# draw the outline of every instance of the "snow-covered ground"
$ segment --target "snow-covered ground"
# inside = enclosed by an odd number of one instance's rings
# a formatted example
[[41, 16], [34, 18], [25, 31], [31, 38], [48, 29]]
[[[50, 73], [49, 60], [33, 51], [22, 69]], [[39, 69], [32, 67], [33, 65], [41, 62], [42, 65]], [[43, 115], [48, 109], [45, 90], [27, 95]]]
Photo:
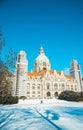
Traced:
[[71, 102], [63, 101], [56, 99], [48, 99], [50, 100], [45, 99], [43, 100], [42, 98], [43, 103], [41, 105], [41, 100], [20, 100], [18, 104], [14, 105], [0, 106], [0, 130], [83, 130], [83, 103], [81, 102]]

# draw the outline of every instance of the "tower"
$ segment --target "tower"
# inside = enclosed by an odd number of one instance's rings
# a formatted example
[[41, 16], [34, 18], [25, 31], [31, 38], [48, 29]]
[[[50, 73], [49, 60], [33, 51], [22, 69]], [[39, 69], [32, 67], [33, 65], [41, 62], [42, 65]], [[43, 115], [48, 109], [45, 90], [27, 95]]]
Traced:
[[78, 86], [78, 91], [82, 91], [82, 82], [81, 71], [80, 66], [76, 60], [72, 60], [70, 70], [70, 74], [73, 78], [77, 80]]
[[27, 72], [28, 62], [26, 58], [26, 53], [24, 51], [20, 51], [20, 52], [17, 57], [16, 70], [16, 96], [22, 97], [20, 96], [26, 96], [27, 88]]

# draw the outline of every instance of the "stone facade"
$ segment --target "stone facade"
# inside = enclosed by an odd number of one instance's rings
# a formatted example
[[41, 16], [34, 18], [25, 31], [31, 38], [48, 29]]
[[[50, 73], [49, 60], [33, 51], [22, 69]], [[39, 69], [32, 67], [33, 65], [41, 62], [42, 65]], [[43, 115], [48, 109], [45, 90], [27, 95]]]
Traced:
[[[31, 72], [27, 72], [28, 64], [28, 62], [26, 58], [26, 53], [24, 51], [20, 51], [20, 53], [18, 55], [16, 66], [17, 66], [16, 71], [15, 79], [16, 82], [13, 88], [13, 95], [20, 96], [18, 97], [24, 96], [28, 99], [33, 99], [50, 98], [54, 98], [58, 96], [62, 91], [66, 90], [70, 90], [77, 91], [75, 92], [81, 91], [81, 86], [78, 81], [79, 81], [81, 77], [77, 77], [76, 79], [75, 74], [75, 68], [71, 66], [72, 73], [70, 72], [71, 75], [65, 75], [63, 71], [59, 72], [51, 69], [51, 64], [48, 58], [45, 54], [42, 46], [40, 49], [40, 51], [38, 57], [35, 59], [33, 71]], [[77, 72], [76, 74], [79, 75], [77, 70]]]
[[82, 84], [82, 79], [80, 66], [77, 62], [76, 60], [72, 60], [71, 64], [70, 73], [73, 78], [77, 80], [78, 84], [78, 91], [83, 91]]

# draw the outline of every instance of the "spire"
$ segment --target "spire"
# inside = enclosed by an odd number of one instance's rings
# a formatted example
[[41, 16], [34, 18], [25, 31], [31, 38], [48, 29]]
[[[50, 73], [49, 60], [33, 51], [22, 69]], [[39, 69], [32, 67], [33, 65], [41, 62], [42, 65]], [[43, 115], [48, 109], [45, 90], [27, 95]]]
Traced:
[[44, 50], [42, 46], [40, 48], [40, 53], [38, 54], [44, 54]]

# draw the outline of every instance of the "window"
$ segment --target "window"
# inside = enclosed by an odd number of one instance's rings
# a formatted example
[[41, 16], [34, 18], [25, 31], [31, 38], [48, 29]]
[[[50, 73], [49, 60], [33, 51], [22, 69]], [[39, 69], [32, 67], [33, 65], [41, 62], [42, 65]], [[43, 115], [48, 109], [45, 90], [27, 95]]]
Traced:
[[46, 70], [46, 62], [43, 62], [43, 69]]
[[32, 95], [32, 97], [35, 97], [35, 95]]
[[75, 90], [77, 90], [77, 86], [75, 84]]
[[37, 89], [40, 89], [40, 84], [38, 84], [37, 87]]
[[77, 66], [78, 70], [80, 70], [80, 66], [78, 64]]
[[67, 84], [68, 88], [67, 86], [68, 90], [70, 90], [70, 86], [68, 85]]
[[77, 88], [75, 86], [75, 91], [77, 91]]
[[24, 73], [24, 69], [22, 68], [20, 68], [20, 74], [22, 77]]
[[27, 94], [30, 94], [30, 92], [27, 92]]
[[40, 86], [38, 86], [37, 89], [40, 89]]
[[50, 97], [51, 95], [51, 93], [49, 92], [47, 92], [47, 97]]
[[35, 84], [32, 84], [32, 89], [35, 89]]
[[32, 86], [32, 89], [35, 89], [35, 86]]
[[38, 91], [38, 94], [40, 94], [40, 91]]
[[34, 94], [35, 94], [35, 91], [31, 92]]
[[58, 88], [58, 84], [56, 82], [54, 85], [54, 89], [57, 89]]
[[43, 62], [43, 66], [45, 67], [46, 66], [46, 62]]
[[63, 83], [62, 85], [62, 89], [65, 89], [65, 85]]
[[71, 90], [73, 90], [73, 85], [71, 85]]
[[46, 85], [48, 90], [49, 88], [50, 90], [50, 83], [48, 83]]
[[27, 84], [27, 89], [31, 88], [30, 87], [30, 84], [28, 82]]
[[20, 53], [18, 56], [18, 62], [20, 62]]
[[58, 92], [55, 92], [55, 97], [58, 97]]

